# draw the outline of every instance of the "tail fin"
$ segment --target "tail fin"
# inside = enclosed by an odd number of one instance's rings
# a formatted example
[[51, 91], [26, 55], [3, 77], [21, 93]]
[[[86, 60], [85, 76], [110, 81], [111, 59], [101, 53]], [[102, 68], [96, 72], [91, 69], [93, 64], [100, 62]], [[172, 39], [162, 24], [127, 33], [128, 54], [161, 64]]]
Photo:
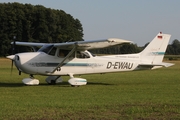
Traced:
[[145, 64], [162, 64], [162, 62], [166, 49], [170, 39], [171, 35], [167, 34], [163, 34], [160, 32], [149, 44], [140, 54], [141, 63], [143, 64], [147, 63]]

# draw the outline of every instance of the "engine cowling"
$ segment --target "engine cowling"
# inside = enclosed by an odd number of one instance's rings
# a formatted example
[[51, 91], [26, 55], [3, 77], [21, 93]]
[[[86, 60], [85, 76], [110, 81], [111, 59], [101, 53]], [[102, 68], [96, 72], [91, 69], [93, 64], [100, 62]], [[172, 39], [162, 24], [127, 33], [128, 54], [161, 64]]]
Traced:
[[69, 84], [73, 86], [77, 86], [86, 85], [87, 84], [87, 80], [83, 78], [72, 78], [68, 80]]

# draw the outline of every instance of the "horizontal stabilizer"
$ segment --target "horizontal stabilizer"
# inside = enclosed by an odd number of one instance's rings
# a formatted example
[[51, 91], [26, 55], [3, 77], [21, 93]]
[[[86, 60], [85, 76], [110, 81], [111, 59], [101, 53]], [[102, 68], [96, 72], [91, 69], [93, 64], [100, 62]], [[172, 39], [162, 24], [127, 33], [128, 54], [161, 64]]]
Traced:
[[169, 67], [175, 64], [170, 63], [167, 63], [163, 62], [159, 64], [139, 64], [138, 68], [139, 67], [142, 67], [146, 68], [144, 67], [151, 68], [156, 66], [165, 67]]
[[172, 63], [168, 63], [162, 62], [162, 65], [165, 67], [169, 67], [175, 65]]

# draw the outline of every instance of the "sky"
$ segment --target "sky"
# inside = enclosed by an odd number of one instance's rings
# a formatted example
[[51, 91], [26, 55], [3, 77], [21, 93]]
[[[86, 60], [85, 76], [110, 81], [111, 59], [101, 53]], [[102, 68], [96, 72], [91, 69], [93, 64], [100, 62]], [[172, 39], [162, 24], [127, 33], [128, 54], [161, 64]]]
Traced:
[[107, 38], [119, 38], [132, 41], [139, 46], [143, 46], [147, 43], [151, 41], [159, 32], [167, 33], [172, 35], [169, 44], [171, 44], [173, 40], [177, 39], [180, 40], [180, 0], [110, 0], [54, 0], [48, 1], [50, 0], [0, 0], [0, 3], [17, 2], [25, 4], [26, 3], [34, 5], [42, 5], [45, 7], [49, 8], [62, 10], [74, 17], [75, 19], [79, 19], [82, 25], [84, 35], [83, 40], [95, 40]]

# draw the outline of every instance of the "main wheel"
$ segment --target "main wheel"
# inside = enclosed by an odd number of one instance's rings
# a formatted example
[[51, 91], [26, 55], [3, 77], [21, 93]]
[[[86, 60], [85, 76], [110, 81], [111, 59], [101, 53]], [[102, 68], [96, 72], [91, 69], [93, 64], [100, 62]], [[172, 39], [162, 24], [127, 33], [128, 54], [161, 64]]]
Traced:
[[79, 87], [79, 85], [71, 85], [71, 87]]
[[56, 83], [56, 81], [55, 80], [51, 80], [50, 83], [47, 84], [51, 85], [55, 85]]

